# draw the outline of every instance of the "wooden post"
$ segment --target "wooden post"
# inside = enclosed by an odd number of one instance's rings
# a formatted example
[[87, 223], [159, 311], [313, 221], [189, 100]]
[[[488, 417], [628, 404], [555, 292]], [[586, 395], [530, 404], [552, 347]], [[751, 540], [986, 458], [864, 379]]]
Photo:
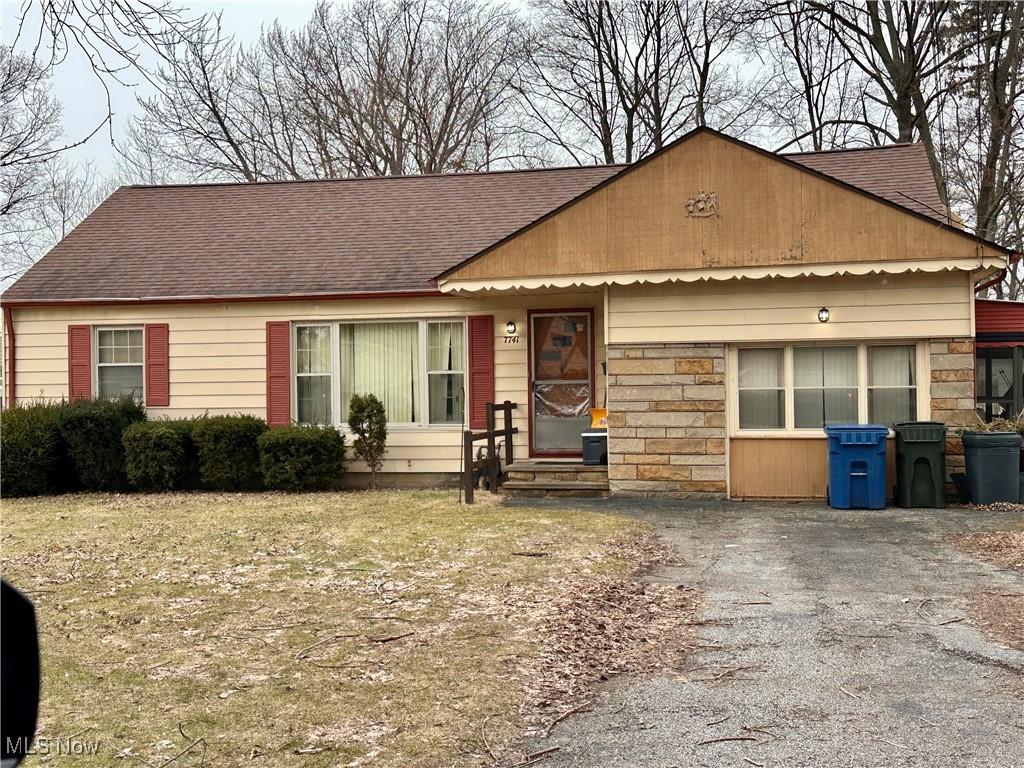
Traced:
[[464, 433], [464, 442], [463, 475], [462, 480], [464, 493], [465, 503], [470, 504], [474, 503], [474, 484], [473, 480], [474, 468], [473, 446], [472, 431], [467, 429]]
[[489, 490], [493, 493], [497, 493], [498, 483], [498, 464], [499, 462], [496, 449], [495, 432], [495, 407], [493, 403], [486, 403], [486, 416], [487, 444], [489, 479]]
[[513, 405], [510, 400], [505, 400], [502, 407], [503, 411], [503, 424], [505, 436], [505, 459], [506, 467], [514, 463], [513, 435], [512, 428], [512, 411]]

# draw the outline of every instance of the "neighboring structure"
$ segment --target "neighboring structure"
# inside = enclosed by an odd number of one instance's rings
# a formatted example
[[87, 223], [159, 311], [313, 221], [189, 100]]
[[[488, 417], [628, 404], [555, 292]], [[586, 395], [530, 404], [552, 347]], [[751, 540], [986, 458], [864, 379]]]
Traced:
[[976, 396], [978, 416], [987, 422], [1000, 417], [1012, 417], [1024, 412], [1024, 303], [1020, 302], [978, 299], [976, 303]]
[[392, 424], [385, 471], [407, 483], [433, 482], [459, 471], [462, 422], [480, 426], [486, 401], [510, 399], [520, 404], [518, 453], [537, 461], [575, 459], [589, 406], [609, 405], [609, 482], [613, 493], [716, 497], [821, 497], [826, 489], [823, 423], [937, 418], [966, 422], [974, 416], [974, 286], [1006, 266], [1010, 251], [965, 232], [947, 220], [921, 145], [779, 156], [703, 128], [633, 165], [382, 179], [126, 188], [117, 191], [2, 297], [10, 349], [5, 380], [9, 399], [134, 393], [159, 417], [245, 411], [265, 416], [273, 426], [295, 421], [343, 424], [349, 395], [371, 390], [383, 398]]

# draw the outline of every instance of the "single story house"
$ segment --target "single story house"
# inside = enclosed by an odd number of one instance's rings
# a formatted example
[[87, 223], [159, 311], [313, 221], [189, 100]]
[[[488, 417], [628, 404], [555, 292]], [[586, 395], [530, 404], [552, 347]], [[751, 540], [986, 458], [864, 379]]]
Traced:
[[265, 417], [273, 427], [294, 422], [344, 425], [351, 394], [372, 391], [384, 401], [391, 426], [385, 471], [395, 483], [426, 484], [452, 480], [460, 467], [462, 430], [481, 427], [487, 401], [515, 401], [518, 457], [556, 484], [580, 455], [580, 437], [593, 406], [609, 408], [607, 484], [611, 493], [709, 498], [821, 498], [825, 492], [824, 423], [934, 419], [965, 423], [975, 417], [975, 286], [1007, 266], [1011, 251], [964, 231], [942, 205], [920, 144], [780, 156], [702, 127], [633, 165], [339, 180], [120, 188], [3, 294], [6, 402], [130, 394], [144, 401], [153, 417], [245, 412]]

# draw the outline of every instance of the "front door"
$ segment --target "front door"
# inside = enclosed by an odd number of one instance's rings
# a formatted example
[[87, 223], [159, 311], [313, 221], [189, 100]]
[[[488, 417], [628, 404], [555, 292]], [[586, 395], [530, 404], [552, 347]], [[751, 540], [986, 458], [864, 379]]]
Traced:
[[592, 405], [593, 380], [592, 313], [588, 310], [531, 311], [529, 318], [531, 409], [531, 455], [576, 456], [581, 455], [581, 434], [590, 424], [589, 410]]

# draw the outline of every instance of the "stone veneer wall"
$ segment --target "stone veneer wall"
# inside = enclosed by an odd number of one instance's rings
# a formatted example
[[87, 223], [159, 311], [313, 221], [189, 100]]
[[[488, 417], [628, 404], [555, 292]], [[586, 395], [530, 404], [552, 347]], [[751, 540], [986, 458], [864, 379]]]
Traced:
[[641, 345], [609, 345], [607, 350], [609, 483], [612, 495], [665, 496], [688, 498], [726, 498], [725, 349], [724, 344], [645, 344]]
[[[931, 376], [930, 388], [931, 416], [933, 420], [945, 422], [949, 425], [970, 424], [979, 421], [975, 409], [975, 352], [973, 338], [943, 338], [931, 340], [929, 345]], [[961, 438], [957, 437], [947, 437], [947, 454], [946, 459], [947, 483], [952, 472], [964, 472], [965, 462]]]
[[[974, 339], [932, 339], [929, 348], [932, 371], [932, 420], [942, 421], [951, 426], [955, 424], [971, 424], [978, 421], [978, 415], [974, 408], [974, 372], [975, 368]], [[966, 465], [964, 458], [964, 441], [958, 436], [946, 437], [946, 496], [954, 489], [948, 475], [954, 472], [963, 472]]]

